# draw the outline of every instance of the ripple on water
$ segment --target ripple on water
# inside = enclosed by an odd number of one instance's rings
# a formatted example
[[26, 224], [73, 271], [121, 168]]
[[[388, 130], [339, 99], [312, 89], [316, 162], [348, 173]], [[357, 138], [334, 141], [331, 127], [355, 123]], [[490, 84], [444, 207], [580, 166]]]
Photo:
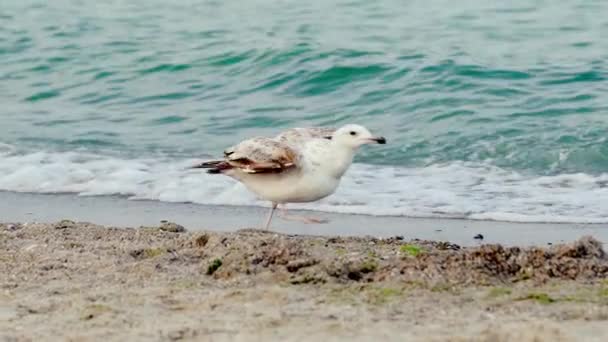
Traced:
[[164, 117], [152, 120], [151, 123], [153, 125], [166, 125], [179, 123], [187, 120], [190, 118], [186, 117], [177, 115], [171, 115], [167, 116], [164, 116]]
[[135, 103], [156, 102], [157, 104], [162, 103], [166, 103], [166, 101], [173, 101], [185, 99], [191, 97], [195, 95], [195, 93], [189, 92], [173, 92], [171, 93], [160, 94], [147, 96], [138, 97], [128, 101], [130, 103]]
[[237, 52], [230, 52], [217, 55], [207, 59], [208, 65], [218, 67], [225, 67], [230, 66], [246, 61], [250, 58], [255, 54], [255, 50], [250, 50], [241, 53]]
[[554, 85], [574, 83], [599, 82], [607, 80], [605, 73], [601, 73], [594, 70], [591, 71], [582, 72], [574, 74], [563, 74], [557, 75], [549, 79], [544, 80], [540, 81], [540, 85]]
[[182, 71], [190, 69], [193, 66], [186, 64], [161, 64], [154, 67], [149, 68], [145, 69], [139, 71], [140, 74], [148, 74], [162, 72], [170, 72], [168, 73]]
[[372, 79], [379, 76], [388, 71], [390, 67], [379, 65], [368, 65], [364, 66], [334, 66], [319, 72], [309, 73], [308, 77], [290, 87], [288, 92], [302, 96], [310, 96], [327, 94], [337, 90], [343, 86], [348, 85], [352, 86], [354, 83]]
[[42, 101], [56, 97], [60, 96], [61, 92], [57, 90], [50, 90], [46, 91], [38, 92], [29, 96], [24, 99], [27, 102], [37, 102]]
[[85, 105], [89, 105], [108, 104], [106, 103], [113, 101], [111, 100], [119, 99], [124, 96], [122, 93], [108, 93], [104, 95], [95, 93], [85, 97], [80, 97], [80, 99], [79, 103]]
[[97, 72], [93, 77], [94, 80], [100, 80], [114, 75], [118, 73], [117, 72], [107, 71], [99, 71], [101, 72]]
[[442, 114], [436, 115], [432, 117], [431, 117], [430, 121], [433, 122], [445, 120], [453, 118], [458, 118], [467, 116], [471, 116], [477, 114], [473, 111], [469, 110], [454, 110], [456, 111], [452, 111]]

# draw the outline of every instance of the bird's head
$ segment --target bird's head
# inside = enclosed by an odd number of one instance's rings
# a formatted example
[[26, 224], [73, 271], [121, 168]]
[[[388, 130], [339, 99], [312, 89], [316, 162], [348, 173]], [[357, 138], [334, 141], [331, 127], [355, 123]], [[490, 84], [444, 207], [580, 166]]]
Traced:
[[386, 140], [384, 137], [376, 136], [372, 135], [368, 129], [360, 125], [353, 124], [349, 124], [340, 128], [333, 133], [332, 138], [335, 143], [345, 147], [348, 147], [352, 149], [356, 149], [363, 145], [372, 143], [375, 144], [386, 144]]

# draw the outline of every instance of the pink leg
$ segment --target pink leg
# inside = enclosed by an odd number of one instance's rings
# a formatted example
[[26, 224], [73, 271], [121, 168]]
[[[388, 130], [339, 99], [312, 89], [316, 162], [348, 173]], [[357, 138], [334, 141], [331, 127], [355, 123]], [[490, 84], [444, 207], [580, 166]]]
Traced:
[[283, 204], [283, 205], [279, 207], [280, 212], [280, 216], [282, 219], [294, 221], [299, 221], [308, 224], [317, 224], [326, 223], [330, 221], [322, 218], [308, 217], [292, 215], [287, 214], [286, 204]]
[[264, 229], [267, 230], [268, 230], [269, 227], [273, 216], [273, 214], [278, 205], [278, 204], [273, 202], [272, 205], [272, 206], [267, 218]]

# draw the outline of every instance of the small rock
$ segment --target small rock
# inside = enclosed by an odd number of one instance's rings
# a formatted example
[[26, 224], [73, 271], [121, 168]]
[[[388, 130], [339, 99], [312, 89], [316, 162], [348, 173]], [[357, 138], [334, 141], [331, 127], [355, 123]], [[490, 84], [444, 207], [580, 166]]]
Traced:
[[172, 222], [170, 222], [164, 220], [160, 222], [162, 223], [159, 227], [160, 230], [164, 231], [177, 233], [186, 232], [186, 229], [182, 226]]
[[481, 240], [485, 239], [483, 238], [485, 237], [481, 234], [478, 234], [474, 236], [474, 239]]
[[11, 231], [15, 231], [23, 228], [23, 225], [18, 223], [16, 224], [9, 224], [6, 226], [6, 230]]
[[76, 228], [77, 224], [73, 221], [69, 220], [62, 220], [54, 225], [54, 228], [57, 229], [69, 229]]

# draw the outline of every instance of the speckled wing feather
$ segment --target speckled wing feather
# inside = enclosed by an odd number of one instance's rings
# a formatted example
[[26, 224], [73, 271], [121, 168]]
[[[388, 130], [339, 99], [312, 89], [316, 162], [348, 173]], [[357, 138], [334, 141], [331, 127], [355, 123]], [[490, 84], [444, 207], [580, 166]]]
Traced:
[[209, 169], [207, 173], [221, 173], [227, 170], [238, 169], [247, 173], [279, 173], [293, 168], [297, 168], [302, 159], [300, 148], [312, 139], [331, 139], [335, 129], [326, 127], [313, 127], [309, 128], [292, 128], [284, 131], [274, 138], [259, 137], [246, 140], [224, 151], [224, 160], [207, 161], [192, 167]]
[[279, 173], [297, 167], [300, 159], [300, 155], [298, 151], [287, 144], [273, 139], [262, 137], [259, 137], [246, 140], [224, 151], [225, 161], [233, 168], [237, 168], [247, 173]]
[[275, 137], [275, 140], [293, 146], [300, 146], [311, 139], [330, 139], [335, 131], [335, 128], [321, 127], [312, 127], [310, 128], [295, 128], [289, 129], [281, 133]]

